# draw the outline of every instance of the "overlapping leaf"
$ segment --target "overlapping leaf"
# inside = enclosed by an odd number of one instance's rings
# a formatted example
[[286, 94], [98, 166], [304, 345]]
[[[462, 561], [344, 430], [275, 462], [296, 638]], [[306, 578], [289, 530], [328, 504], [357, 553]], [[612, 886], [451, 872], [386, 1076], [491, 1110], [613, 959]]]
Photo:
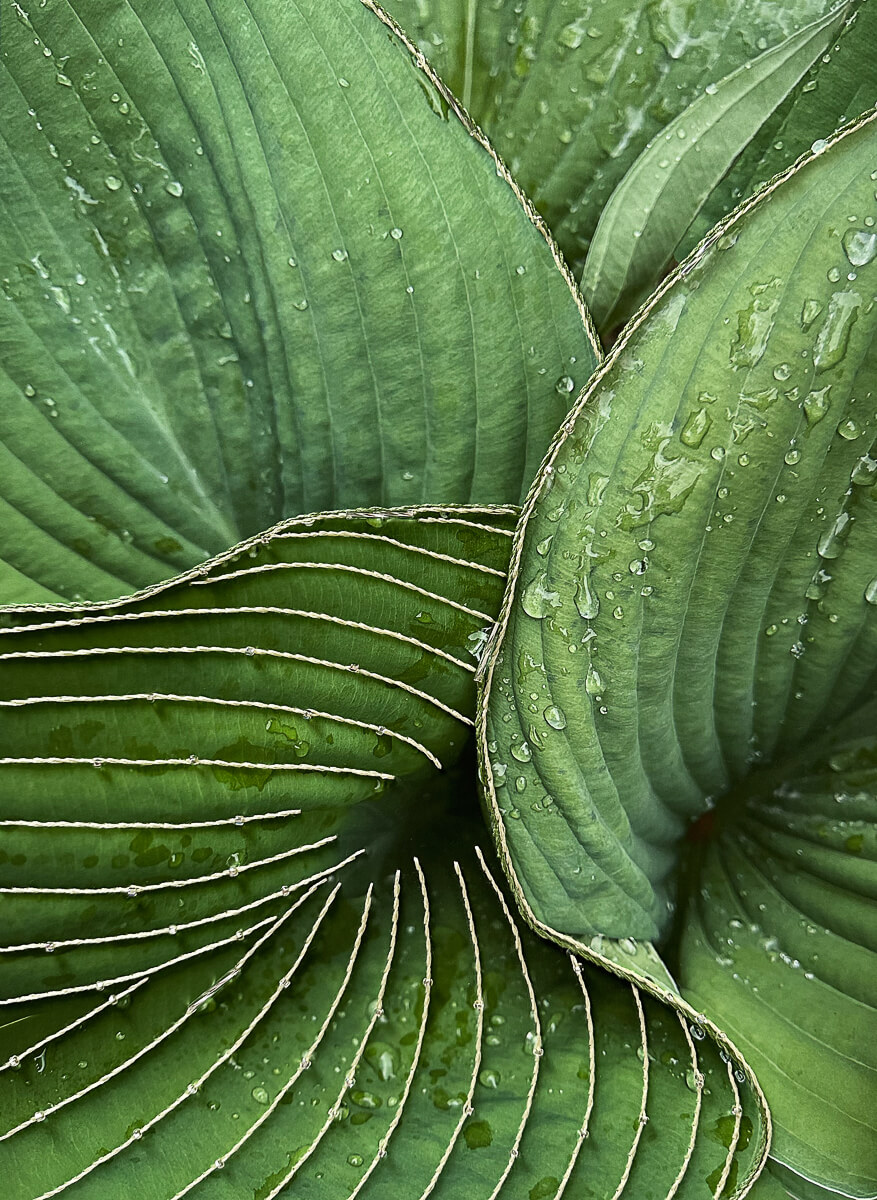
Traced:
[[472, 712], [475, 655], [500, 599], [513, 517], [507, 510], [330, 514], [287, 523], [178, 582], [114, 604], [5, 610], [0, 641], [4, 852], [0, 869], [4, 918], [0, 1166], [11, 1200], [53, 1196], [258, 1197], [574, 1196], [598, 1186], [602, 1195], [703, 1197], [738, 1194], [761, 1163], [768, 1132], [761, 1099], [728, 1042], [710, 1038], [681, 1000], [673, 1008], [615, 978], [582, 967], [518, 926], [492, 864], [479, 850], [472, 763], [454, 768]]
[[441, 0], [424, 5], [418, 0], [394, 0], [387, 7], [416, 40], [454, 92], [484, 126], [516, 177], [544, 215], [569, 261], [579, 273], [602, 211], [614, 190], [648, 143], [689, 105], [733, 71], [825, 14], [832, 5], [818, 2], [799, 4], [644, 2], [640, 0], [594, 4], [573, 0], [557, 5], [538, 0], [481, 5], [464, 0]]
[[490, 152], [455, 115], [437, 84], [367, 7], [352, 0], [253, 1], [245, 5], [139, 0], [110, 5], [5, 3], [0, 53], [2, 150], [0, 397], [4, 414], [0, 455], [0, 596], [8, 602], [113, 597], [173, 574], [288, 515], [336, 506], [430, 502], [516, 502], [530, 481], [576, 385], [583, 385], [596, 361], [581, 300], [564, 268]]
[[877, 105], [877, 60], [871, 51], [877, 37], [877, 5], [865, 0], [856, 7], [853, 18], [836, 43], [822, 56], [784, 104], [768, 119], [724, 180], [715, 190], [681, 244], [677, 257], [681, 258], [740, 200], [786, 169], [800, 156], [808, 152], [814, 141], [824, 140], [848, 122]]
[[[601, 213], [582, 276], [583, 291], [599, 329], [608, 331], [621, 325], [647, 297], [664, 272], [685, 233], [741, 151], [760, 131], [767, 115], [775, 109], [818, 56], [830, 46], [852, 7], [842, 4], [706, 89], [648, 145], [615, 189]], [[731, 204], [717, 214], [722, 218]]]
[[[867, 1194], [875, 1178], [872, 1146], [851, 1115], [874, 1107], [875, 1077], [866, 1047], [875, 1012], [856, 989], [875, 961], [863, 907], [873, 888], [866, 842], [839, 845], [835, 818], [816, 831], [829, 785], [814, 782], [813, 810], [796, 799], [806, 748], [828, 728], [869, 708], [877, 669], [877, 513], [874, 470], [877, 265], [874, 116], [845, 134], [740, 213], [677, 272], [618, 346], [569, 419], [531, 494], [513, 561], [514, 582], [487, 666], [488, 705], [482, 742], [492, 815], [525, 910], [537, 926], [586, 944], [590, 938], [653, 939], [671, 932], [681, 843], [692, 820], [719, 804], [720, 841], [688, 885], [696, 905], [715, 915], [681, 926], [680, 985], [715, 1009], [766, 1062], [780, 1122], [777, 1158], [816, 1183], [855, 1195]], [[758, 892], [806, 861], [805, 843], [825, 837], [827, 849], [812, 852], [835, 867], [807, 892], [793, 891], [762, 920], [748, 910]], [[804, 961], [798, 936], [810, 924], [830, 946], [853, 942], [843, 967], [827, 957], [813, 972], [822, 982], [799, 994], [784, 972]], [[747, 958], [745, 970], [704, 961], [705, 946], [724, 959], [725, 919], [758, 924], [768, 945]], [[789, 789], [781, 821], [769, 815], [777, 800], [742, 802], [757, 777]], [[813, 1038], [806, 1006], [836, 992], [819, 1025], [821, 1072], [812, 1068]], [[720, 896], [716, 863], [732, 860], [750, 870]], [[863, 776], [860, 821], [873, 822], [873, 781]], [[596, 948], [623, 958], [623, 948], [600, 942]]]
[[[831, 738], [799, 774], [759, 793], [742, 785], [736, 800], [739, 814], [706, 843], [692, 868], [693, 886], [681, 942], [681, 973], [694, 1004], [703, 1005], [743, 1049], [772, 1098], [775, 1119], [789, 1131], [777, 1148], [782, 1160], [808, 1179], [833, 1185], [842, 1177], [846, 1191], [858, 1196], [873, 1195], [875, 1175], [874, 1081], [877, 1067], [873, 1036], [877, 957], [873, 910], [877, 894], [877, 776], [874, 733], [877, 711], [873, 703]], [[792, 1175], [789, 1190], [800, 1195], [801, 1184]]]

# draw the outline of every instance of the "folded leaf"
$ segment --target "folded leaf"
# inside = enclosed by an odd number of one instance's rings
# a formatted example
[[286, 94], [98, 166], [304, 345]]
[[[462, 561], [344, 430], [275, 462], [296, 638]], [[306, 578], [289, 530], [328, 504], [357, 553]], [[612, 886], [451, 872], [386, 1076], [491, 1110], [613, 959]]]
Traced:
[[[874, 179], [877, 119], [872, 114], [743, 208], [679, 269], [626, 333], [571, 415], [532, 490], [517, 538], [502, 621], [485, 663], [481, 748], [489, 805], [505, 860], [529, 920], [586, 948], [591, 937], [650, 940], [671, 933], [680, 859], [687, 836], [709, 838], [712, 807], [736, 828], [743, 819], [734, 798], [769, 769], [791, 784], [812, 741], [873, 699], [877, 674], [877, 496], [874, 484], [877, 246]], [[806, 1068], [811, 1045], [801, 1029], [789, 1028], [787, 1041], [747, 1022], [744, 1036], [778, 1064], [768, 1099], [779, 1111], [776, 1156], [799, 1172], [817, 1174], [801, 1146], [822, 1147], [819, 1182], [855, 1195], [874, 1169], [868, 1144], [850, 1137], [832, 1097], [840, 1079], [815, 1074], [816, 1108], [796, 1106], [778, 1076]], [[680, 986], [698, 995], [699, 979], [685, 961], [683, 917]], [[833, 1052], [843, 1053], [843, 1032], [828, 1025], [821, 1033]], [[874, 1075], [857, 1077], [874, 1107]], [[851, 905], [858, 882], [837, 878]], [[708, 908], [697, 889], [708, 884], [697, 873], [688, 886]], [[761, 984], [753, 969], [744, 976], [754, 991]]]
[[647, 296], [671, 260], [681, 238], [729, 167], [813, 62], [829, 46], [851, 10], [850, 3], [836, 8], [707, 88], [649, 144], [625, 175], [602, 211], [585, 264], [581, 286], [598, 327], [607, 331], [623, 323]]
[[[780, 1160], [793, 1166], [795, 1175], [835, 1188], [839, 1179], [848, 1195], [873, 1196], [877, 1167], [874, 1097], [877, 1086], [874, 999], [877, 989], [877, 940], [873, 915], [877, 892], [877, 707], [872, 703], [842, 735], [835, 735], [820, 762], [810, 764], [806, 775], [789, 778], [765, 794], [748, 794], [744, 783], [734, 802], [739, 814], [703, 846], [681, 941], [681, 974], [692, 1002], [704, 1006], [745, 1052], [772, 1099], [774, 1119], [788, 1131], [775, 1148]], [[801, 1181], [792, 1179], [791, 1188], [797, 1193]]]
[[471, 760], [454, 767], [472, 716], [475, 659], [500, 600], [514, 514], [506, 509], [325, 514], [286, 523], [171, 584], [104, 606], [6, 608], [0, 634], [3, 959], [0, 1168], [10, 1200], [117, 1195], [346, 1198], [582, 1195], [596, 1179], [612, 1195], [740, 1195], [763, 1162], [770, 1127], [759, 1092], [730, 1044], [676, 997], [671, 1004], [571, 959], [518, 925], [492, 863], [475, 847], [480, 828]]
[[668, 0], [618, 0], [598, 5], [577, 0], [558, 5], [545, 0], [480, 4], [467, 0], [393, 0], [386, 6], [427, 55], [453, 91], [485, 129], [517, 179], [548, 222], [568, 262], [580, 273], [600, 215], [617, 185], [651, 140], [711, 85], [828, 12], [831, 0], [765, 4], [752, 0], [672, 3]]
[[452, 110], [435, 80], [368, 8], [352, 0], [255, 1], [240, 10], [196, 0], [180, 5], [142, 0], [88, 7], [61, 0], [50, 5], [8, 6], [0, 52], [2, 138], [0, 249], [3, 431], [0, 458], [0, 596], [5, 602], [112, 597], [164, 578], [289, 515], [333, 506], [519, 500], [568, 406], [570, 390], [588, 378], [597, 353], [578, 290], [493, 155]]
[[706, 204], [680, 245], [676, 258], [684, 257], [696, 244], [740, 199], [753, 193], [757, 187], [788, 168], [796, 159], [810, 150], [815, 134], [823, 140], [860, 114], [877, 105], [877, 58], [871, 51], [877, 37], [877, 7], [868, 1], [857, 6], [854, 17], [842, 29], [836, 44], [818, 60], [782, 106], [771, 116]]

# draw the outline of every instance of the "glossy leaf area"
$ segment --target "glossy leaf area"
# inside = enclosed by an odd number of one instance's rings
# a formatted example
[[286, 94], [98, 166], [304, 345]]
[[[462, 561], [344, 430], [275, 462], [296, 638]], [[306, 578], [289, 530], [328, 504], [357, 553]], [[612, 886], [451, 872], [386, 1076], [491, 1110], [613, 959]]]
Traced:
[[[877, 987], [877, 940], [873, 915], [877, 891], [877, 740], [877, 708], [873, 702], [824, 743], [799, 774], [758, 791], [743, 784], [735, 796], [736, 816], [696, 849], [690, 869], [691, 887], [680, 942], [680, 974], [691, 1002], [704, 1007], [722, 1028], [729, 1028], [771, 1099], [774, 1119], [789, 1132], [774, 1145], [780, 1160], [817, 1181], [838, 1179], [838, 1163], [846, 1173], [844, 1188], [856, 1196], [870, 1196], [874, 1190], [875, 1095], [874, 998]], [[793, 1195], [811, 1196], [793, 1175], [786, 1183]], [[826, 1108], [841, 1114], [841, 1119], [826, 1120]]]
[[555, 251], [487, 147], [454, 112], [440, 86], [377, 14], [356, 0], [254, 0], [241, 8], [199, 0], [132, 0], [110, 5], [53, 0], [48, 6], [4, 4], [0, 75], [2, 154], [0, 232], [2, 444], [0, 448], [0, 598], [8, 602], [105, 599], [168, 577], [287, 516], [334, 507], [423, 502], [518, 502], [577, 388], [585, 383], [596, 359], [581, 299]]
[[[708, 839], [710, 872], [721, 867], [730, 880], [730, 899], [707, 873], [688, 882], [707, 918], [714, 963], [709, 972], [690, 948], [687, 910], [679, 915], [679, 981], [684, 994], [711, 997], [730, 1031], [774, 1064], [764, 1083], [781, 1124], [774, 1144], [778, 1158], [817, 1183], [854, 1195], [868, 1195], [875, 1179], [874, 1142], [859, 1126], [874, 1109], [874, 953], [866, 912], [876, 884], [869, 840], [846, 828], [843, 803], [825, 802], [818, 821], [796, 790], [813, 741], [872, 710], [877, 664], [877, 498], [874, 451], [877, 142], [873, 117], [841, 137], [739, 213], [678, 270], [619, 344], [564, 427], [528, 501], [511, 566], [513, 583], [486, 667], [483, 751], [491, 814], [524, 910], [540, 929], [622, 958], [625, 940], [667, 937], [673, 923], [678, 864], [686, 836]], [[768, 879], [804, 865], [814, 839], [835, 866], [831, 886], [764, 899], [741, 869], [741, 838], [750, 872]], [[725, 919], [760, 925], [751, 936], [767, 943], [742, 969], [726, 946]], [[743, 817], [746, 789], [762, 790], [758, 779], [785, 788], [784, 816]], [[804, 966], [798, 935], [811, 924], [830, 947], [811, 970]], [[865, 782], [852, 821], [875, 821], [874, 782]], [[824, 1043], [814, 1069], [811, 1016]], [[872, 981], [865, 1004], [850, 975]], [[765, 903], [764, 923], [745, 906]], [[763, 825], [759, 841], [750, 841], [753, 820]]]
[[[642, 303], [665, 272], [681, 239], [737, 156], [760, 131], [767, 113], [773, 112], [817, 57], [830, 46], [851, 11], [851, 5], [841, 5], [707, 88], [647, 146], [614, 191], [601, 214], [583, 271], [582, 287], [597, 327], [609, 331], [622, 325]], [[717, 216], [728, 211], [730, 203]]]
[[514, 514], [503, 510], [332, 514], [289, 522], [179, 581], [107, 606], [6, 609], [0, 634], [3, 966], [0, 1169], [9, 1200], [72, 1196], [321, 1198], [555, 1197], [600, 1194], [705, 1198], [739, 1193], [762, 1162], [767, 1132], [760, 1097], [723, 1038], [715, 1041], [681, 1001], [673, 1008], [629, 983], [581, 964], [520, 927], [493, 861], [481, 853], [471, 754], [455, 766], [472, 721], [474, 655], [499, 604]]
[[833, 5], [816, 0], [799, 3], [702, 3], [632, 0], [578, 0], [475, 3], [471, 0], [391, 0], [387, 7], [435, 65], [440, 74], [490, 136], [512, 173], [545, 217], [570, 264], [579, 274], [600, 216], [613, 191], [649, 142], [711, 85], [826, 13]]
[[870, 50], [877, 40], [877, 6], [870, 0], [863, 0], [835, 44], [819, 59], [783, 105], [768, 119], [724, 180], [715, 190], [682, 242], [676, 257], [681, 258], [736, 204], [774, 176], [784, 171], [800, 156], [810, 151], [813, 142], [826, 139], [845, 124], [877, 105], [877, 59]]

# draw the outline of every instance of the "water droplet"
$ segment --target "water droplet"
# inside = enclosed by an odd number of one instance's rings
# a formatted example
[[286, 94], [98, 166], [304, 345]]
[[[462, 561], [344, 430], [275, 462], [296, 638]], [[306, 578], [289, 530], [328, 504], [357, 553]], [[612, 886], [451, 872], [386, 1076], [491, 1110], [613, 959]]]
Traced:
[[574, 380], [568, 375], [563, 375], [555, 382], [555, 391], [560, 395], [567, 395], [572, 393], [575, 388]]
[[592, 696], [599, 696], [605, 691], [605, 684], [603, 679], [596, 668], [590, 663], [586, 674], [585, 687], [588, 694]]
[[853, 441], [858, 439], [861, 435], [863, 431], [853, 419], [849, 418], [840, 423], [837, 428], [837, 433], [843, 438], [848, 441]]
[[522, 264], [518, 264], [515, 269], [515, 273], [519, 276], [523, 276], [526, 272], [526, 267]]
[[849, 513], [843, 512], [836, 519], [831, 526], [820, 538], [817, 544], [817, 550], [821, 557], [831, 559], [838, 558], [844, 549], [843, 540], [847, 534], [851, 519]]
[[485, 1068], [479, 1074], [478, 1079], [480, 1084], [486, 1088], [497, 1089], [501, 1080], [500, 1073], [489, 1068]]
[[551, 589], [548, 585], [546, 572], [542, 571], [537, 574], [523, 590], [521, 594], [521, 606], [526, 614], [537, 619], [543, 618], [562, 606], [562, 602], [557, 591]]
[[811, 151], [813, 155], [819, 155], [824, 152], [828, 145], [828, 140], [820, 138], [815, 140], [811, 145]]
[[546, 722], [550, 727], [556, 730], [563, 730], [566, 726], [566, 719], [563, 711], [558, 705], [551, 705], [545, 709], [543, 715]]
[[184, 189], [182, 183], [173, 179], [165, 185], [165, 191], [170, 195], [177, 198], [182, 197]]
[[527, 763], [531, 761], [532, 757], [532, 753], [528, 743], [525, 741], [519, 744], [512, 745], [510, 749], [511, 756], [521, 763]]
[[390, 230], [390, 236], [392, 239], [397, 241], [401, 239], [403, 235], [402, 228], [395, 227]]
[[833, 293], [829, 303], [827, 315], [817, 337], [814, 349], [813, 361], [816, 375], [831, 369], [841, 362], [846, 353], [851, 329], [857, 320], [862, 301], [860, 293], [849, 291]]
[[544, 557], [548, 554], [553, 538], [554, 534], [549, 534], [537, 544], [536, 548], [537, 552], [540, 556]]
[[337, 248], [332, 251], [332, 258], [337, 262], [344, 262], [348, 257], [348, 252], [342, 248]]
[[357, 1167], [361, 1167], [364, 1161], [362, 1156], [358, 1154], [350, 1154], [347, 1158], [347, 1162], [350, 1166]]
[[773, 370], [773, 377], [779, 381], [784, 381], [788, 379], [792, 373], [792, 369], [789, 363], [784, 362], [777, 365]]
[[830, 407], [830, 401], [829, 394], [832, 386], [827, 384], [824, 388], [811, 391], [803, 401], [803, 407], [807, 423], [814, 426], [825, 417]]
[[847, 230], [843, 236], [842, 243], [845, 254], [852, 265], [858, 267], [869, 265], [877, 256], [877, 233], [864, 229]]
[[773, 328], [780, 301], [782, 282], [776, 277], [767, 282], [752, 285], [749, 290], [753, 298], [748, 307], [738, 311], [737, 334], [730, 348], [730, 362], [733, 367], [753, 367], [759, 362], [765, 352], [770, 334]]
[[864, 594], [865, 600], [870, 604], [877, 605], [877, 577], [875, 577], [867, 584]]
[[119, 190], [123, 185], [122, 180], [113, 175], [108, 175], [104, 181], [105, 185], [108, 190], [114, 192]]
[[587, 19], [583, 16], [563, 27], [558, 37], [558, 43], [562, 46], [571, 49], [577, 49], [582, 45], [587, 34]]
[[803, 305], [801, 315], [801, 322], [802, 328], [806, 331], [813, 323], [822, 311], [823, 307], [821, 303], [814, 299], [806, 299]]
[[596, 618], [599, 612], [600, 603], [599, 597], [591, 590], [587, 574], [582, 574], [576, 581], [574, 596], [574, 602], [576, 609], [581, 617], [588, 620]]
[[853, 484], [860, 486], [867, 486], [873, 483], [877, 482], [877, 459], [865, 455], [858, 461], [853, 469], [850, 477]]
[[712, 418], [703, 408], [697, 410], [689, 416], [680, 434], [681, 441], [686, 445], [693, 448], [699, 447], [712, 423]]

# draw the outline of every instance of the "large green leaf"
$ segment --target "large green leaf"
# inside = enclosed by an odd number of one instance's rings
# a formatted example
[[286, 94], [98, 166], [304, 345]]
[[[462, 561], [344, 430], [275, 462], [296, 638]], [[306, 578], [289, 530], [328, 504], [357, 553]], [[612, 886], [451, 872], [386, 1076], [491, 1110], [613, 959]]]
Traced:
[[[733, 827], [737, 858], [770, 879], [813, 833], [813, 816], [794, 786], [814, 738], [858, 711], [874, 697], [877, 674], [877, 492], [874, 474], [877, 257], [875, 182], [877, 117], [871, 115], [741, 210], [677, 271], [621, 340], [568, 419], [530, 495], [516, 544], [500, 630], [485, 661], [485, 708], [481, 745], [489, 804], [507, 866], [528, 919], [546, 931], [624, 958], [606, 939], [655, 939], [671, 932], [682, 841], [691, 823], [718, 803], [720, 828]], [[816, 1182], [859, 1196], [875, 1185], [873, 1145], [850, 1126], [850, 1113], [875, 1109], [875, 1075], [864, 1051], [875, 1015], [848, 981], [875, 969], [864, 902], [875, 884], [854, 832], [846, 851], [819, 850], [816, 859], [845, 864], [828, 876], [848, 923], [837, 929], [832, 887], [774, 900], [764, 933], [777, 947], [749, 958], [745, 972], [707, 970], [687, 942], [699, 928], [681, 918], [680, 986], [714, 1001], [748, 1045], [776, 1062], [767, 1080], [778, 1118], [777, 1157]], [[797, 961], [801, 920], [854, 944], [814, 971], [838, 995], [818, 1030], [827, 1047], [815, 1069], [807, 1004], [819, 987], [788, 995], [782, 1017], [743, 996], [789, 987], [785, 957]], [[759, 781], [791, 789], [783, 802], [798, 818], [763, 816], [760, 862], [748, 831], [762, 819], [741, 801]], [[696, 905], [712, 909], [710, 879], [696, 872], [689, 884]], [[858, 820], [874, 822], [873, 784], [866, 781]], [[802, 1072], [816, 1092], [800, 1104], [795, 1092]], [[716, 923], [723, 923], [733, 899], [716, 899]], [[706, 819], [692, 836], [711, 836]]]
[[486, 130], [518, 181], [546, 218], [569, 262], [580, 271], [603, 208], [614, 190], [648, 143], [695, 100], [728, 74], [826, 13], [833, 4], [819, 0], [764, 4], [756, 0], [726, 0], [698, 3], [694, 0], [613, 0], [609, 3], [498, 0], [490, 5], [464, 0], [393, 0], [386, 6], [434, 63], [438, 71]]
[[[873, 702], [803, 772], [759, 793], [742, 785], [735, 799], [736, 818], [723, 821], [716, 837], [706, 842], [691, 869], [693, 885], [681, 941], [681, 972], [689, 997], [731, 1031], [772, 1098], [775, 1119], [790, 1132], [777, 1145], [780, 1157], [809, 1179], [832, 1184], [846, 1174], [845, 1188], [857, 1196], [873, 1196], [877, 1165], [874, 1098], [877, 1067], [873, 1007], [877, 986], [877, 939], [873, 914], [877, 893], [877, 707]], [[826, 1107], [837, 1115], [827, 1122]]]
[[866, 0], [857, 7], [853, 18], [829, 53], [823, 55], [785, 103], [766, 122], [720, 186], [716, 188], [681, 244], [677, 257], [689, 251], [740, 199], [753, 193], [757, 187], [789, 167], [797, 157], [809, 151], [814, 141], [826, 138], [849, 121], [877, 105], [877, 57], [871, 52], [877, 38], [877, 5]]
[[761, 129], [766, 115], [776, 108], [819, 55], [830, 46], [852, 5], [841, 5], [710, 86], [652, 140], [615, 189], [602, 212], [585, 263], [581, 284], [598, 328], [610, 330], [623, 323], [647, 296], [666, 268], [688, 227], [741, 151]]
[[165, 0], [21, 5], [4, 0], [0, 74], [2, 216], [0, 220], [2, 464], [0, 491], [0, 595], [7, 602], [116, 596], [168, 576], [295, 512], [350, 505], [519, 500], [576, 388], [587, 381], [596, 353], [580, 297], [554, 248], [479, 135], [457, 116], [429, 70], [359, 0], [250, 0], [245, 4]]
[[5, 845], [0, 861], [4, 932], [0, 1169], [9, 1200], [61, 1195], [169, 1197], [414, 1197], [709, 1196], [742, 1194], [763, 1160], [770, 1126], [758, 1091], [732, 1045], [677, 996], [669, 1003], [564, 955], [517, 924], [491, 862], [481, 853], [472, 761], [455, 766], [473, 707], [473, 672], [485, 625], [497, 613], [514, 516], [507, 510], [422, 510], [330, 515], [288, 522], [173, 584], [109, 605], [6, 609], [0, 634], [0, 789]]

